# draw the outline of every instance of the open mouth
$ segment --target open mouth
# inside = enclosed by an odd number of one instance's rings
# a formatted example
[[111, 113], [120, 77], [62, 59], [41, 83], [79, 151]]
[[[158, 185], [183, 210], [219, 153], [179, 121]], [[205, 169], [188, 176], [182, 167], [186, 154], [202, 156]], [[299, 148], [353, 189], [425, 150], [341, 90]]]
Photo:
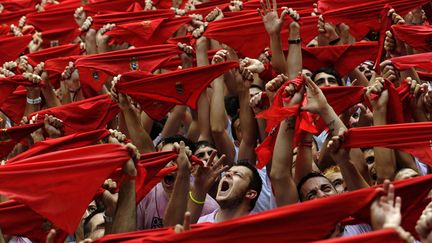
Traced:
[[172, 175], [168, 175], [164, 177], [164, 181], [166, 185], [170, 186], [174, 184], [175, 180], [175, 176], [171, 174]]
[[223, 192], [227, 191], [230, 187], [229, 183], [227, 181], [223, 181], [221, 187], [221, 192]]

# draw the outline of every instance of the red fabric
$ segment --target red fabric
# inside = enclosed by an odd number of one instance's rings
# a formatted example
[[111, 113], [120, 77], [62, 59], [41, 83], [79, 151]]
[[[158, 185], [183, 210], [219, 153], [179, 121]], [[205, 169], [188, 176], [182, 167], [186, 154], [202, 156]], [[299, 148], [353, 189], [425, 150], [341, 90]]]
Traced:
[[410, 84], [409, 86], [407, 80], [404, 80], [397, 89], [396, 89], [399, 95], [399, 97], [402, 103], [404, 113], [403, 113], [405, 121], [410, 122], [412, 118], [412, 116], [411, 101], [412, 101], [414, 97], [413, 94], [410, 93]]
[[19, 85], [24, 85], [28, 86], [32, 85], [32, 81], [31, 83], [28, 79], [26, 79], [21, 75], [15, 75], [10, 77], [0, 78], [0, 105], [4, 103], [7, 99], [9, 95], [13, 93]]
[[[224, 19], [218, 21], [210, 22], [204, 33], [206, 37], [217, 40], [228, 45], [233, 48], [242, 56], [257, 58], [264, 49], [269, 46], [269, 38], [263, 24], [260, 16], [255, 12], [244, 14], [239, 12], [238, 16]], [[316, 26], [318, 16], [309, 16], [301, 19], [302, 44], [307, 44], [318, 34]], [[287, 43], [289, 26], [291, 19], [288, 17], [285, 21], [281, 32], [282, 44], [285, 49], [289, 48]], [[243, 33], [249, 33], [246, 35]]]
[[52, 9], [40, 12], [31, 13], [27, 15], [27, 19], [26, 24], [33, 25], [36, 29], [40, 31], [55, 30], [60, 28], [64, 29], [65, 28], [78, 28], [78, 27], [74, 19], [74, 13], [76, 8], [52, 8]]
[[[216, 6], [203, 7], [197, 8], [194, 10], [192, 10], [188, 11], [188, 14], [199, 14], [203, 16], [204, 17], [206, 16], [217, 7], [222, 11], [224, 12], [229, 10], [228, 6], [230, 5], [229, 3], [225, 3], [225, 4], [216, 5]], [[196, 6], [199, 6], [203, 4], [200, 4]]]
[[[324, 239], [329, 236], [338, 222], [350, 216], [365, 220], [369, 217], [370, 206], [378, 193], [375, 188], [366, 188], [351, 192], [282, 207], [268, 211], [242, 217], [220, 223], [200, 225], [180, 234], [174, 232], [172, 228], [167, 228], [155, 231], [144, 231], [106, 236], [96, 242], [148, 242], [152, 241], [173, 242], [222, 242], [226, 241], [253, 242], [267, 242], [270, 236], [273, 242], [309, 242]], [[423, 210], [424, 202], [432, 185], [432, 175], [395, 182], [396, 195], [402, 197], [402, 212], [412, 207]], [[403, 221], [419, 217], [421, 212], [417, 210], [403, 215]]]
[[[190, 107], [196, 109], [197, 102], [200, 95], [213, 80], [231, 69], [238, 67], [238, 62], [232, 61], [222, 63], [213, 65], [185, 69], [156, 75], [140, 72], [132, 72], [124, 74], [119, 82], [116, 86], [117, 91], [129, 95], [138, 102], [147, 114], [154, 119], [161, 119], [157, 106], [150, 106], [146, 103], [143, 104], [141, 99], [145, 97], [145, 101], [150, 103], [149, 99], [161, 102], [165, 102], [173, 104], [182, 104]], [[162, 105], [166, 107], [166, 103]]]
[[406, 43], [410, 46], [419, 51], [423, 52], [427, 52], [432, 51], [432, 26], [428, 25], [392, 25], [392, 31], [396, 38]]
[[377, 56], [379, 47], [378, 42], [360, 42], [350, 45], [327, 46], [304, 48], [302, 49], [303, 65], [305, 67], [313, 72], [323, 67], [331, 67], [337, 71], [340, 76], [344, 76], [350, 72], [361, 63], [367, 60], [375, 60], [376, 56]]
[[47, 48], [62, 45], [69, 44], [73, 42], [77, 37], [79, 37], [80, 33], [79, 29], [75, 27], [70, 28], [70, 27], [66, 28], [62, 28], [54, 29], [47, 30], [42, 32], [42, 40], [43, 38], [42, 48]]
[[[8, 164], [0, 168], [0, 175], [3, 179], [0, 182], [0, 193], [8, 197], [26, 205], [39, 214], [45, 217], [57, 226], [69, 233], [73, 233], [78, 225], [83, 213], [92, 199], [94, 194], [98, 188], [113, 171], [124, 163], [130, 158], [127, 149], [119, 145], [111, 144], [105, 144], [60, 151], [31, 157], [12, 164]], [[79, 197], [74, 197], [71, 195], [79, 195]]]
[[[311, 13], [313, 9], [313, 4], [317, 2], [314, 0], [278, 0], [277, 2], [277, 6], [280, 7], [288, 7], [298, 11], [307, 10], [309, 11], [309, 15]], [[259, 0], [250, 0], [252, 1], [245, 2], [243, 5], [243, 9], [246, 10], [255, 10], [255, 12], [257, 8], [262, 8], [262, 5], [261, 5]]]
[[136, 47], [140, 47], [152, 45], [163, 44], [167, 40], [182, 26], [190, 21], [192, 17], [176, 17], [172, 18], [162, 18], [137, 22], [129, 23], [118, 25], [113, 29], [105, 33], [112, 37], [112, 41], [117, 42], [126, 42]]
[[432, 52], [428, 52], [426, 53], [416, 54], [412, 55], [396, 57], [390, 59], [396, 68], [400, 70], [405, 70], [414, 67], [424, 69], [428, 71], [432, 72]]
[[417, 71], [417, 73], [420, 79], [423, 80], [432, 81], [432, 73], [425, 72], [419, 71]]
[[66, 135], [72, 134], [78, 132], [91, 131], [97, 129], [104, 128], [106, 125], [120, 110], [117, 104], [111, 100], [110, 95], [102, 95], [72, 103], [47, 109], [32, 113], [28, 117], [30, 118], [39, 113], [39, 118], [43, 119], [46, 114], [52, 115], [62, 120], [64, 125], [63, 129]]
[[[142, 71], [153, 72], [159, 65], [173, 56], [179, 54], [180, 52], [179, 48], [175, 45], [159, 45], [155, 46], [141, 47], [137, 48], [110, 52], [94, 55], [83, 56], [75, 62], [75, 66], [79, 69], [80, 75], [80, 81], [87, 84], [96, 91], [99, 91], [106, 80], [102, 80], [98, 71], [106, 72], [105, 77], [121, 74], [130, 71], [138, 70]], [[95, 77], [95, 71], [97, 74]]]
[[[289, 83], [285, 83], [278, 91], [275, 97], [272, 105], [268, 110], [264, 111], [257, 115], [257, 118], [262, 118], [267, 119], [267, 130], [270, 134], [266, 138], [256, 149], [258, 160], [257, 168], [262, 168], [269, 162], [270, 162], [276, 140], [278, 128], [275, 129], [283, 119], [293, 115], [297, 115], [294, 139], [294, 147], [300, 142], [301, 131], [306, 131], [314, 134], [327, 128], [326, 125], [322, 119], [316, 120], [316, 116], [306, 112], [302, 112], [298, 113], [299, 109], [298, 105], [290, 107], [283, 107], [283, 93], [284, 87]], [[334, 110], [336, 114], [341, 114], [353, 106], [363, 101], [364, 99], [364, 88], [359, 86], [342, 86], [338, 87], [325, 87], [321, 89], [326, 97], [327, 101]], [[300, 84], [300, 78], [296, 78], [297, 88]], [[303, 99], [302, 106], [306, 104], [306, 98]]]
[[0, 23], [10, 25], [12, 24], [17, 25], [21, 17], [36, 11], [35, 9], [22, 9], [22, 10], [7, 12], [0, 14]]
[[141, 5], [139, 3], [143, 1], [135, 0], [118, 0], [114, 1], [110, 0], [105, 0], [103, 1], [99, 1], [85, 5], [84, 9], [88, 16], [89, 15], [101, 14], [119, 12], [135, 12], [135, 10], [141, 10], [143, 9]]
[[[47, 222], [48, 221], [41, 216], [30, 209], [29, 207], [14, 200], [10, 200], [6, 202], [0, 203], [0, 213], [3, 217], [0, 217], [0, 226], [3, 234], [27, 237], [31, 240], [38, 242], [46, 242], [47, 231], [45, 225], [48, 226]], [[63, 242], [67, 235], [66, 233], [57, 229], [55, 242], [59, 243]]]
[[0, 1], [4, 8], [4, 11], [18, 11], [24, 9], [29, 9], [34, 8], [38, 1], [34, 0], [22, 0], [6, 1], [2, 0], [4, 1]]
[[82, 56], [76, 55], [78, 56], [69, 56], [56, 58], [47, 60], [45, 63], [45, 71], [47, 71], [49, 76], [49, 80], [54, 87], [57, 88], [59, 87], [59, 80], [61, 77], [62, 72], [63, 72], [70, 62], [73, 62]]
[[6, 100], [0, 106], [0, 110], [8, 116], [14, 123], [19, 124], [23, 116], [26, 104], [26, 94], [27, 92], [24, 86], [19, 86], [12, 94], [8, 96]]
[[117, 12], [105, 14], [95, 15], [93, 18], [93, 22], [92, 27], [98, 29], [104, 25], [109, 23], [120, 24], [130, 23], [140, 21], [146, 20], [150, 20], [162, 18], [168, 18], [176, 16], [173, 11], [168, 9], [159, 9], [157, 10], [150, 10], [138, 12]]
[[31, 53], [27, 54], [28, 60], [30, 65], [35, 66], [41, 62], [45, 62], [50, 59], [61, 57], [64, 57], [78, 55], [81, 53], [81, 49], [79, 44], [66, 44], [68, 45], [63, 45], [44, 49]]
[[96, 144], [99, 140], [109, 135], [111, 133], [105, 129], [98, 129], [98, 130], [87, 132], [81, 133], [77, 133], [62, 137], [54, 139], [49, 139], [39, 142], [35, 144], [28, 150], [8, 160], [7, 163], [8, 164], [14, 163], [21, 160], [38, 155], [46, 153], [87, 146]]
[[390, 125], [375, 126], [369, 127], [353, 128], [349, 129], [343, 146], [348, 147], [360, 148], [367, 147], [383, 147], [401, 150], [415, 156], [425, 163], [432, 165], [432, 146], [430, 136], [432, 129], [432, 122], [419, 122], [415, 123], [405, 123]]
[[2, 64], [5, 62], [10, 61], [14, 61], [26, 50], [28, 45], [32, 39], [32, 35], [23, 35], [25, 36], [17, 37], [6, 37], [0, 38], [0, 46], [2, 47], [0, 50], [0, 63]]
[[393, 229], [381, 229], [383, 230], [374, 231], [362, 234], [352, 236], [348, 237], [342, 237], [326, 240], [320, 241], [316, 241], [316, 243], [356, 243], [360, 242], [365, 243], [378, 243], [387, 242], [400, 243], [404, 243], [404, 242], [400, 237], [398, 233]]
[[28, 124], [19, 126], [15, 126], [10, 128], [4, 128], [0, 130], [0, 158], [3, 158], [7, 156], [12, 150], [16, 144], [30, 134], [43, 126], [43, 122], [39, 122], [35, 124]]

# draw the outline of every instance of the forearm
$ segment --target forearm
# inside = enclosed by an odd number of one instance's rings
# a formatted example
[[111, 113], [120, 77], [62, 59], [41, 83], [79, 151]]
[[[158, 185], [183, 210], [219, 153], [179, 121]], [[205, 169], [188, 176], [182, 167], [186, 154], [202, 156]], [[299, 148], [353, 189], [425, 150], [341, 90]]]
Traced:
[[[32, 113], [40, 110], [40, 103], [36, 104], [31, 104], [28, 102], [26, 102], [25, 113], [24, 111], [24, 116], [26, 116]], [[40, 98], [40, 91], [28, 91], [27, 94], [27, 99], [31, 99], [33, 100], [39, 98]]]
[[150, 135], [153, 125], [154, 121], [143, 111], [142, 111], [140, 116], [141, 120], [142, 127], [144, 128], [148, 135], [149, 133]]
[[[204, 204], [199, 204], [195, 202], [189, 197], [188, 199], [187, 212], [188, 210], [191, 214], [191, 224], [196, 223], [197, 223], [201, 215]], [[200, 187], [202, 186], [198, 185], [194, 185], [191, 189], [191, 193], [193, 198], [197, 201], [200, 202], [204, 202], [206, 198], [206, 194], [207, 194], [206, 190]]]
[[64, 81], [60, 81], [60, 89], [62, 96], [60, 97], [62, 97], [61, 101], [62, 105], [71, 103], [72, 101], [72, 99], [71, 99], [69, 91], [66, 86]]
[[[395, 157], [394, 150], [380, 147], [374, 147], [375, 167], [378, 179], [378, 183], [382, 183], [386, 179], [392, 180], [394, 177], [396, 169], [396, 162]], [[387, 115], [386, 108], [382, 110], [374, 110], [373, 117], [374, 125], [386, 125], [386, 113]]]
[[210, 103], [207, 96], [207, 92], [205, 89], [198, 100], [198, 108], [197, 112], [198, 116], [198, 120], [199, 136], [198, 141], [206, 141], [213, 142], [210, 125]]
[[405, 80], [407, 77], [411, 77], [412, 79], [417, 81], [421, 84], [422, 82], [417, 73], [415, 69], [416, 68], [411, 68], [401, 71], [400, 72], [400, 77], [401, 81]]
[[60, 100], [59, 100], [54, 91], [54, 90], [48, 80], [45, 80], [45, 86], [41, 88], [41, 91], [45, 99], [45, 101], [48, 107], [53, 107], [60, 106], [61, 104]]
[[135, 180], [129, 180], [127, 181], [123, 181], [120, 188], [118, 202], [116, 212], [112, 224], [111, 233], [118, 233], [131, 232], [136, 230], [136, 216], [137, 218], [136, 211], [136, 184]]
[[123, 113], [125, 121], [129, 135], [132, 140], [133, 143], [139, 150], [142, 153], [154, 152], [155, 150], [153, 143], [149, 135], [144, 129], [142, 126], [138, 116], [135, 112], [130, 106], [128, 109], [123, 110]]
[[321, 117], [324, 121], [329, 129], [330, 135], [331, 136], [336, 136], [339, 132], [341, 129], [345, 131], [348, 130], [342, 121], [335, 112], [332, 107], [328, 104], [327, 104], [325, 108], [320, 111], [320, 115]]
[[281, 38], [279, 32], [278, 34], [274, 34], [270, 35], [270, 46], [272, 53], [271, 65], [276, 71], [278, 73], [286, 74], [287, 72], [286, 67], [287, 69], [287, 65], [283, 51]]
[[291, 119], [282, 121], [280, 126], [275, 145], [274, 149], [271, 169], [270, 176], [271, 182], [275, 197], [277, 205], [281, 206], [297, 202], [298, 200], [298, 195], [296, 190], [296, 186], [292, 177], [291, 169], [292, 167], [293, 153], [292, 146], [293, 142], [294, 130], [295, 119]]
[[171, 136], [177, 134], [181, 125], [183, 121], [185, 112], [187, 107], [183, 105], [178, 105], [174, 107], [167, 120], [162, 131], [162, 137], [166, 137]]
[[240, 127], [243, 128], [242, 138], [240, 146], [238, 159], [241, 160], [247, 159], [251, 163], [254, 165], [256, 160], [255, 150], [257, 138], [257, 123], [254, 117], [254, 114], [252, 110], [249, 105], [250, 96], [249, 95], [249, 90], [245, 89], [240, 93], [240, 115], [239, 113], [240, 119]]
[[308, 133], [302, 138], [302, 140], [298, 148], [295, 166], [295, 172], [294, 181], [297, 183], [306, 175], [312, 171], [312, 134]]
[[356, 68], [348, 74], [352, 83], [355, 80], [357, 80], [357, 86], [363, 86], [367, 87], [369, 83], [369, 82], [366, 78], [363, 73], [360, 72], [358, 68]]
[[210, 124], [212, 133], [220, 133], [224, 132], [227, 126], [227, 116], [225, 111], [224, 98], [224, 80], [222, 75], [213, 81], [213, 93], [211, 98], [210, 113]]
[[[301, 43], [297, 44], [290, 44], [289, 47], [289, 52], [287, 58], [287, 63], [288, 77], [290, 80], [296, 78], [294, 77], [298, 76], [298, 73], [302, 71], [302, 56]], [[289, 37], [290, 40], [295, 40], [300, 38], [300, 34], [299, 29], [295, 28], [290, 28], [290, 32]]]
[[190, 177], [190, 173], [188, 168], [179, 168], [171, 197], [170, 198], [167, 207], [165, 211], [165, 215], [163, 221], [165, 227], [171, 226], [175, 226], [177, 224], [182, 224], [183, 222], [184, 213], [186, 212], [188, 201], [188, 194], [190, 186], [189, 177]]
[[351, 161], [347, 160], [349, 161], [338, 161], [337, 163], [341, 171], [342, 176], [344, 179], [349, 192], [350, 191], [351, 191], [363, 188], [366, 188], [370, 186], [368, 184], [363, 177]]

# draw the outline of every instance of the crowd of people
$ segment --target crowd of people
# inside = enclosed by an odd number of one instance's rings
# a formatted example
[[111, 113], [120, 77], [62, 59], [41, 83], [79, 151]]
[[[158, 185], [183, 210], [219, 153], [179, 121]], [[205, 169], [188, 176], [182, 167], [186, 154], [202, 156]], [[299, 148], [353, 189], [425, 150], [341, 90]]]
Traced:
[[432, 242], [432, 177], [428, 176], [432, 168], [432, 4], [430, 0], [183, 0], [0, 0], [0, 63], [0, 181], [0, 242], [219, 242], [225, 240], [260, 242], [266, 239], [278, 242]]

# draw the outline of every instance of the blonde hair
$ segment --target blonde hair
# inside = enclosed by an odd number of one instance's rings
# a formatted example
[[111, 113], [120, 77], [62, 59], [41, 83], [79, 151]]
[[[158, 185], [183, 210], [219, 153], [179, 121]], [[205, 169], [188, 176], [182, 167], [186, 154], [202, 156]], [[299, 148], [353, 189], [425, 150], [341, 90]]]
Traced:
[[328, 168], [324, 171], [324, 174], [326, 177], [331, 174], [336, 173], [340, 173], [341, 171], [339, 166], [335, 165], [333, 166], [332, 166]]

